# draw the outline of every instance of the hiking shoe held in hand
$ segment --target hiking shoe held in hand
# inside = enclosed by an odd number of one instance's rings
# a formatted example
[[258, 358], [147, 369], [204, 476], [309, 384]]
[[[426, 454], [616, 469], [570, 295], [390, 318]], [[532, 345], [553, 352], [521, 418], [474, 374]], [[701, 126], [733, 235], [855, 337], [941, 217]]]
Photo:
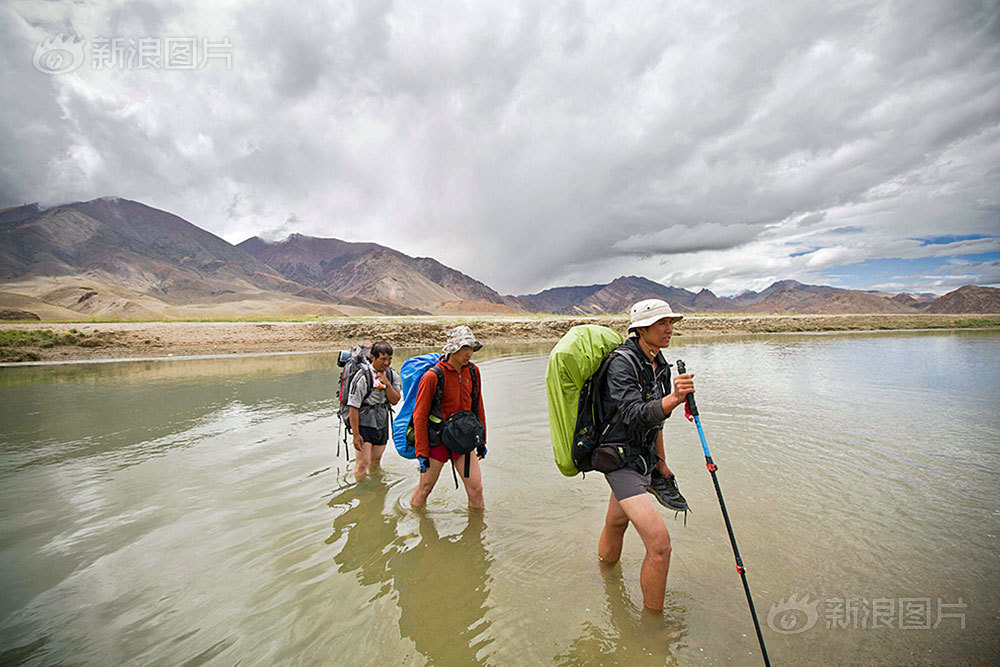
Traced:
[[652, 477], [650, 485], [646, 487], [647, 491], [653, 494], [662, 505], [670, 509], [677, 511], [688, 511], [689, 507], [687, 501], [679, 491], [674, 474], [666, 478], [654, 471]]

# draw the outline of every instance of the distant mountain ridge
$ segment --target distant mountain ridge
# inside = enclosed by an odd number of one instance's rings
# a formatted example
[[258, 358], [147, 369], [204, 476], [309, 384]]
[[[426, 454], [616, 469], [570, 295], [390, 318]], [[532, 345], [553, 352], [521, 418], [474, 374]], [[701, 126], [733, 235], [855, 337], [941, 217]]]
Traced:
[[[719, 297], [705, 288], [696, 293], [681, 288], [669, 287], [638, 276], [624, 276], [606, 284], [560, 287], [518, 297], [544, 311], [562, 314], [616, 314], [626, 312], [634, 302], [648, 298], [665, 299], [676, 312], [743, 312], [759, 314], [913, 313], [922, 311], [948, 313], [971, 312], [1000, 312], [999, 289], [969, 286], [961, 288], [966, 296], [960, 299], [947, 295], [937, 298], [932, 295], [892, 294], [804, 284], [794, 280], [777, 281], [761, 292], [745, 291], [733, 297]], [[955, 308], [979, 308], [979, 310], [955, 310]], [[934, 306], [946, 298], [945, 305]], [[934, 310], [947, 307], [951, 310]]]
[[281, 242], [271, 243], [255, 237], [235, 246], [179, 217], [134, 201], [112, 197], [46, 208], [30, 205], [0, 210], [0, 284], [0, 293], [10, 290], [7, 301], [22, 303], [26, 296], [61, 310], [90, 316], [144, 318], [257, 316], [268, 311], [327, 315], [376, 313], [398, 315], [475, 312], [523, 313], [526, 305], [514, 297], [503, 296], [481, 282], [428, 257], [415, 258], [375, 243], [356, 243], [294, 234]]
[[773, 284], [760, 293], [745, 293], [737, 300], [744, 312], [779, 314], [783, 313], [826, 314], [842, 312], [859, 313], [900, 313], [913, 312], [914, 308], [875, 293], [824, 286], [808, 285], [792, 280], [784, 280]]
[[588, 315], [626, 312], [633, 303], [644, 298], [658, 298], [668, 301], [676, 311], [682, 312], [730, 310], [729, 305], [708, 290], [703, 290], [697, 294], [685, 289], [665, 286], [649, 279], [637, 276], [622, 276], [607, 284], [553, 288], [536, 294], [519, 296], [521, 300], [532, 304], [542, 311], [554, 313]]
[[30, 296], [90, 316], [158, 318], [182, 312], [192, 317], [191, 307], [239, 302], [274, 301], [288, 307], [298, 302], [315, 305], [318, 311], [334, 314], [341, 312], [329, 307], [335, 301], [329, 293], [286, 279], [260, 261], [222, 239], [176, 216], [134, 201], [110, 197], [43, 209], [33, 205], [0, 211], [0, 278], [27, 286]]
[[971, 285], [967, 285], [933, 300], [926, 308], [926, 312], [946, 314], [977, 313], [995, 313], [1000, 312], [1000, 289]]
[[485, 284], [430, 257], [412, 257], [377, 243], [353, 242], [295, 234], [273, 243], [254, 236], [235, 246], [176, 215], [121, 198], [109, 197], [46, 208], [30, 205], [0, 210], [0, 306], [42, 312], [64, 319], [72, 314], [133, 319], [388, 314], [556, 313], [570, 315], [622, 314], [636, 301], [646, 298], [664, 298], [677, 312], [825, 313], [1000, 313], [1000, 289], [968, 285], [938, 298], [928, 294], [893, 294], [805, 284], [792, 280], [777, 281], [762, 292], [745, 291], [733, 297], [719, 297], [706, 288], [698, 292], [667, 286], [640, 276], [623, 276], [605, 284], [559, 287], [521, 296], [502, 295]]
[[443, 303], [465, 302], [483, 302], [520, 310], [517, 299], [503, 296], [481, 282], [428, 257], [411, 257], [393, 249], [373, 243], [354, 243], [334, 239], [292, 234], [283, 241], [271, 242], [255, 237], [236, 245], [261, 260], [287, 278], [348, 298], [362, 298], [381, 303], [397, 304], [430, 312]]

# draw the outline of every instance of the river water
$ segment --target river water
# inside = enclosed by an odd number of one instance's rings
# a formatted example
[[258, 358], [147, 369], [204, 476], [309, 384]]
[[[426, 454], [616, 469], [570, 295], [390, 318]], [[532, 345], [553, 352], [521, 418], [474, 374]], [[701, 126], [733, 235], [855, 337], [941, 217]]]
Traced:
[[[388, 449], [383, 471], [357, 485], [338, 445], [333, 354], [0, 369], [0, 663], [265, 664], [280, 662], [351, 664], [757, 664], [760, 652], [696, 429], [678, 413], [664, 424], [668, 459], [693, 510], [686, 523], [664, 511], [674, 546], [664, 614], [642, 612], [638, 576], [644, 549], [634, 531], [628, 532], [621, 564], [602, 569], [595, 553], [609, 489], [599, 475], [564, 479], [551, 459], [544, 385], [548, 346], [494, 346], [480, 352], [490, 451], [483, 465], [487, 510], [471, 514], [445, 472], [423, 513], [408, 509], [416, 467]], [[683, 358], [696, 376], [699, 407], [771, 657], [775, 663], [994, 663], [1000, 652], [1000, 332], [930, 332], [730, 338], [675, 338], [667, 359]]]

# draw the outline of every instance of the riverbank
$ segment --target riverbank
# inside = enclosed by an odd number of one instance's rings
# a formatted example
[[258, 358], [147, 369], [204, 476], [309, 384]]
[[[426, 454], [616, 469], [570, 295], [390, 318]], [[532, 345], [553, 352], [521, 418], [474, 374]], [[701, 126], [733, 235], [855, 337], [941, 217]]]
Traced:
[[[346, 318], [307, 322], [125, 322], [103, 323], [0, 323], [0, 362], [59, 361], [232, 354], [321, 351], [344, 349], [359, 342], [384, 339], [397, 346], [439, 346], [447, 330], [459, 323], [469, 324], [484, 344], [557, 341], [570, 327], [579, 324], [600, 324], [623, 331], [628, 323], [626, 317], [536, 317], [478, 316], [474, 317], [414, 317]], [[727, 316], [689, 315], [676, 327], [675, 336], [850, 331], [983, 328], [1000, 328], [1000, 314], [940, 315], [936, 314], [810, 315], [740, 315]]]

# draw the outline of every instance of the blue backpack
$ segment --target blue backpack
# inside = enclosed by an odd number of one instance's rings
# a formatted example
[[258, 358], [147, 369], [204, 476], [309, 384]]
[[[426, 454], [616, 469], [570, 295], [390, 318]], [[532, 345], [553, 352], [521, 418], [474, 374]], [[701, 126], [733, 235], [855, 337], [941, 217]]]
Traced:
[[393, 439], [397, 452], [403, 457], [409, 459], [415, 459], [416, 455], [413, 443], [407, 441], [407, 430], [410, 425], [420, 381], [426, 371], [438, 363], [442, 356], [438, 353], [429, 353], [407, 359], [402, 365], [400, 371], [402, 390], [402, 399], [401, 406], [393, 421]]

